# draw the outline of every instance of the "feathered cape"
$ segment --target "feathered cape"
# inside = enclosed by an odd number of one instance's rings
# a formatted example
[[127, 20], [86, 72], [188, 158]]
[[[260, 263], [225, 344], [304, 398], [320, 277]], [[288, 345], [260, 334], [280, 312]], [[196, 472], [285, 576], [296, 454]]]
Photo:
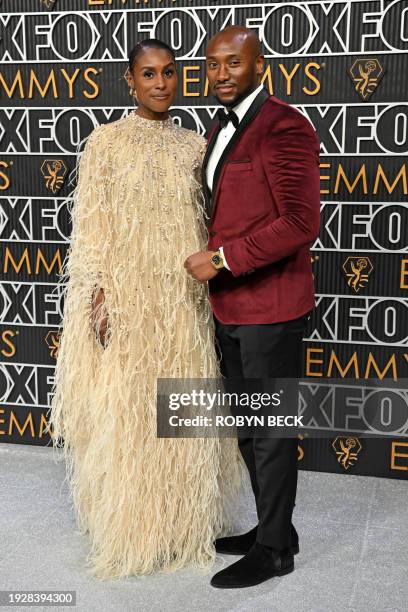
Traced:
[[[156, 434], [156, 378], [214, 378], [220, 375], [214, 347], [214, 333], [206, 286], [196, 282], [184, 272], [183, 263], [187, 255], [206, 248], [206, 235], [198, 177], [206, 140], [174, 124], [171, 119], [160, 121], [142, 119], [133, 112], [119, 120], [93, 129], [77, 167], [79, 177], [73, 198], [71, 242], [59, 282], [60, 291], [67, 286], [49, 423], [56, 449], [58, 437], [65, 439], [62, 451], [79, 527], [90, 536], [89, 564], [94, 575], [102, 579], [149, 573], [162, 569], [173, 570], [189, 564], [209, 568], [215, 557], [213, 540], [229, 528], [228, 504], [240, 486], [242, 464], [235, 439], [157, 439]], [[91, 326], [91, 295], [95, 287], [103, 286], [109, 323], [106, 349], [100, 344]]]

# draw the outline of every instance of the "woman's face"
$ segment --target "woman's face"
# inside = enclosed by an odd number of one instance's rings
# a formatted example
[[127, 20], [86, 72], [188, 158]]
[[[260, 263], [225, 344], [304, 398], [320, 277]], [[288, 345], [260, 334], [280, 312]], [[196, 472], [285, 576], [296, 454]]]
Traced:
[[128, 73], [128, 84], [135, 89], [135, 93], [138, 105], [138, 114], [147, 118], [159, 118], [163, 115], [167, 115], [169, 107], [173, 104], [177, 94], [177, 88], [178, 82], [175, 63], [172, 56], [167, 50], [156, 48], [149, 48], [140, 53], [137, 57], [133, 67], [132, 71]]

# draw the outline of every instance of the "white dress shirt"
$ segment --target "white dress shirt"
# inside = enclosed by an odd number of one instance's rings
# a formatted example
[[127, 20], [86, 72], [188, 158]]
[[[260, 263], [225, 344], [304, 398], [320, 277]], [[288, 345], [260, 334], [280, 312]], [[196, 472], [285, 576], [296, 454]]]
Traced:
[[[212, 191], [215, 170], [225, 148], [231, 139], [236, 129], [230, 120], [227, 125], [218, 132], [217, 138], [208, 161], [206, 169], [206, 178], [209, 189]], [[256, 96], [257, 96], [264, 87], [261, 83], [257, 88], [235, 106], [231, 108], [237, 115], [239, 122], [241, 122]], [[225, 267], [229, 270], [223, 251], [222, 245], [219, 249], [223, 258]]]

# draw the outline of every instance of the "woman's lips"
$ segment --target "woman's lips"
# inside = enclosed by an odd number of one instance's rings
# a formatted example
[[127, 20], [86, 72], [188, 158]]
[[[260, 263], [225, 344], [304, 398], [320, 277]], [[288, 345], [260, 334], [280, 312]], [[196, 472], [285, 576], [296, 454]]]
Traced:
[[152, 97], [155, 99], [161, 100], [166, 99], [168, 98], [170, 94], [163, 94], [154, 96]]

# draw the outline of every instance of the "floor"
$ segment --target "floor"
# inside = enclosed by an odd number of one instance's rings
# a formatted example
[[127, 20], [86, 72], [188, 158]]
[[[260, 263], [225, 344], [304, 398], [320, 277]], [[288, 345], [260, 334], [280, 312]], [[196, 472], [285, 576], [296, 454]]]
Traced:
[[[300, 471], [297, 502], [293, 521], [300, 535], [301, 552], [295, 558], [295, 571], [287, 576], [270, 580], [256, 587], [234, 590], [218, 590], [209, 586], [210, 575], [187, 569], [176, 573], [129, 579], [117, 582], [100, 583], [87, 575], [83, 568], [87, 544], [86, 539], [76, 532], [73, 514], [68, 502], [63, 465], [54, 461], [50, 448], [7, 444], [0, 444], [1, 535], [0, 546], [0, 590], [31, 590], [52, 589], [75, 590], [77, 599], [76, 610], [86, 612], [167, 611], [229, 611], [342, 612], [351, 611], [406, 612], [408, 606], [408, 481]], [[237, 510], [237, 533], [255, 525], [255, 511], [250, 492], [245, 490]], [[213, 572], [234, 561], [235, 557], [219, 556]], [[59, 610], [55, 607], [0, 607], [5, 610]]]

